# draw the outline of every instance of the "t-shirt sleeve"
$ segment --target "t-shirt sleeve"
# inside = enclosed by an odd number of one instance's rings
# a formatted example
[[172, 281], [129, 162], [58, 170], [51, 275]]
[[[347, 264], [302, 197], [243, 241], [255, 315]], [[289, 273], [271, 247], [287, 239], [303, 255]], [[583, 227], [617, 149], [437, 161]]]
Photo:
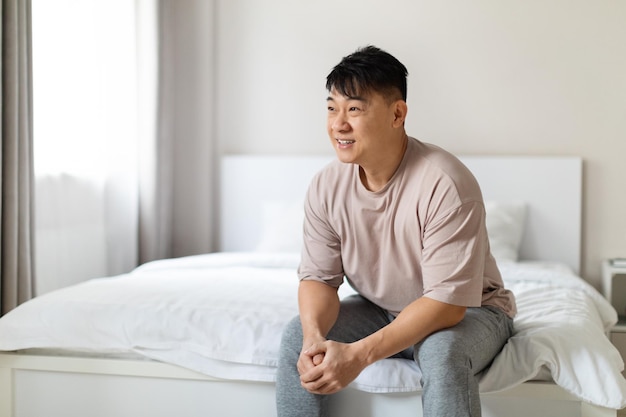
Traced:
[[308, 191], [305, 199], [303, 233], [303, 240], [301, 260], [298, 270], [298, 276], [300, 280], [312, 280], [322, 282], [337, 288], [342, 284], [344, 275], [341, 257], [341, 247], [340, 240], [329, 221], [326, 210], [315, 191], [315, 187], [311, 186]]
[[423, 280], [424, 296], [446, 303], [471, 307], [481, 306], [483, 286], [484, 262], [489, 243], [486, 234], [484, 205], [478, 201], [467, 201], [435, 218], [424, 232], [423, 258], [421, 267]]

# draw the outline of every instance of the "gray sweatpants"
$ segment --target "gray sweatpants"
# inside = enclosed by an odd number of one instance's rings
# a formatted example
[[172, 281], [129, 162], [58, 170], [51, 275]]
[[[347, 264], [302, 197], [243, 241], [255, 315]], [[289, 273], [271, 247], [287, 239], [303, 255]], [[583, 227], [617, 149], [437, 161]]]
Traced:
[[[512, 334], [512, 320], [499, 309], [491, 307], [468, 308], [463, 320], [454, 327], [436, 332], [413, 347], [394, 356], [416, 361], [422, 373], [422, 394], [423, 416], [428, 417], [481, 417], [481, 411], [478, 385], [476, 375], [488, 366]], [[276, 400], [278, 417], [328, 417], [327, 402], [329, 396], [312, 394], [301, 387], [296, 366], [302, 347], [302, 333], [299, 317], [295, 317], [286, 327], [281, 344], [276, 387]], [[393, 318], [384, 310], [360, 296], [356, 295], [342, 300], [338, 319], [326, 338], [331, 340], [348, 343], [362, 339], [390, 323]]]

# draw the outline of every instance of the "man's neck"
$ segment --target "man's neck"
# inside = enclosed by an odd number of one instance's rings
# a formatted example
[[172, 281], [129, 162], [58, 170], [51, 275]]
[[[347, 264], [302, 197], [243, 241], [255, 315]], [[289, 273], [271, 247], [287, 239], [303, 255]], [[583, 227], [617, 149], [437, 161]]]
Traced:
[[394, 175], [402, 161], [408, 145], [408, 136], [405, 134], [399, 144], [396, 152], [393, 152], [388, 156], [375, 161], [375, 164], [370, 164], [366, 166], [361, 165], [359, 171], [360, 178], [364, 186], [369, 190], [374, 192], [378, 191], [384, 187]]

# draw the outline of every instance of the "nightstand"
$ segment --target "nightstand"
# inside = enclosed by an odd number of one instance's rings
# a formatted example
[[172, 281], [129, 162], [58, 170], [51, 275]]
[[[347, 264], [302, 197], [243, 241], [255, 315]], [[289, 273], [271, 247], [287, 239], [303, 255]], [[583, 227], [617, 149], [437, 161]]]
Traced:
[[612, 260], [605, 260], [602, 265], [602, 290], [604, 295], [617, 311], [620, 318], [626, 320], [626, 264], [621, 263], [618, 265], [614, 264]]
[[[618, 312], [619, 320], [617, 324], [610, 330], [609, 335], [610, 340], [618, 350], [626, 363], [626, 264], [622, 263], [613, 263], [612, 260], [605, 260], [602, 265], [602, 290], [604, 295]], [[622, 372], [626, 377], [626, 371]]]

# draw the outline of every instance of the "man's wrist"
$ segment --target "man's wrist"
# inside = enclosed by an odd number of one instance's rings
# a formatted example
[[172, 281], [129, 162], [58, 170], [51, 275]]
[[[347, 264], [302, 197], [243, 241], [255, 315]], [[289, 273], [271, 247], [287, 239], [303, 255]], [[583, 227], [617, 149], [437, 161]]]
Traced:
[[352, 343], [352, 349], [354, 349], [354, 355], [364, 366], [368, 366], [380, 359], [376, 357], [375, 341], [370, 337], [365, 338]]
[[312, 334], [308, 334], [303, 337], [303, 349], [305, 349], [316, 343], [326, 341], [326, 338], [320, 333], [314, 333]]

